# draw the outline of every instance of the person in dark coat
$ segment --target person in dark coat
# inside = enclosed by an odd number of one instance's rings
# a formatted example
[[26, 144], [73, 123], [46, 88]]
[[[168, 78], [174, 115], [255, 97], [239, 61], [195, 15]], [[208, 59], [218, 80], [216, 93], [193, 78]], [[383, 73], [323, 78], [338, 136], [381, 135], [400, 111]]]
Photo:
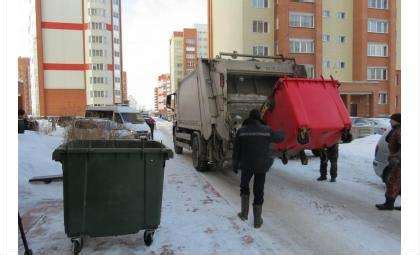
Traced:
[[155, 121], [153, 118], [150, 117], [146, 119], [146, 122], [149, 127], [151, 131], [151, 137], [152, 141], [154, 139], [154, 135]]
[[324, 181], [327, 180], [327, 176], [328, 160], [330, 163], [330, 170], [331, 182], [335, 182], [337, 177], [338, 167], [337, 162], [338, 160], [339, 148], [338, 144], [335, 144], [331, 146], [326, 148], [320, 149], [318, 151], [320, 159], [320, 177], [316, 180], [320, 181]]
[[262, 124], [259, 110], [253, 109], [249, 114], [249, 118], [244, 121], [242, 127], [237, 131], [234, 143], [233, 158], [233, 172], [238, 173], [239, 168], [241, 171], [241, 182], [240, 186], [241, 204], [241, 212], [237, 214], [241, 220], [247, 220], [248, 218], [250, 192], [249, 185], [251, 179], [254, 175], [254, 184], [253, 188], [254, 198], [253, 206], [254, 220], [254, 227], [257, 228], [261, 227], [263, 220], [261, 216], [262, 212], [262, 207], [264, 199], [264, 187], [266, 174], [271, 166], [273, 161], [270, 155], [270, 144], [274, 142], [277, 143], [284, 140], [284, 135], [280, 132], [273, 132], [269, 126]]
[[388, 158], [388, 168], [390, 169], [389, 178], [386, 184], [385, 203], [381, 204], [376, 204], [377, 210], [385, 210], [402, 209], [399, 207], [394, 207], [395, 200], [401, 193], [401, 113], [396, 113], [391, 116], [391, 124], [392, 128], [385, 139], [388, 143], [389, 152], [390, 154]]

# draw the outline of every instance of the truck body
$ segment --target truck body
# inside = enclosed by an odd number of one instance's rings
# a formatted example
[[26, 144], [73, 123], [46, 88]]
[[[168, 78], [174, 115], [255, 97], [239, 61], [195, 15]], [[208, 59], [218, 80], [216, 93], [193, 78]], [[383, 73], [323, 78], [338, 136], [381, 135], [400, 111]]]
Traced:
[[[277, 80], [282, 77], [295, 77], [306, 78], [306, 72], [303, 65], [297, 65], [293, 59], [278, 57], [261, 57], [222, 53], [221, 56], [229, 56], [233, 59], [218, 58], [214, 59], [199, 59], [196, 69], [182, 80], [178, 89], [175, 93], [167, 97], [167, 106], [174, 110], [173, 140], [176, 153], [181, 154], [184, 149], [191, 149], [194, 167], [201, 172], [211, 166], [221, 167], [226, 163], [230, 162], [232, 156], [233, 142], [236, 131], [247, 117], [250, 110], [255, 108], [260, 109], [272, 92]], [[244, 59], [236, 59], [240, 56]]]

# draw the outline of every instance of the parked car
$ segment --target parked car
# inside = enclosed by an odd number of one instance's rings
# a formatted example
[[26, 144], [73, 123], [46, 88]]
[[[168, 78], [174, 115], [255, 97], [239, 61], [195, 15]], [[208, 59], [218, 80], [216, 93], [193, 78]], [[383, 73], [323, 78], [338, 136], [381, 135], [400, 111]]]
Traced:
[[90, 139], [88, 140], [97, 139], [101, 140], [116, 139], [134, 139], [134, 135], [126, 129], [119, 129], [116, 123], [111, 120], [107, 119], [93, 118], [79, 118], [74, 120], [72, 124], [67, 125], [67, 140], [79, 140]]
[[391, 127], [390, 123], [390, 119], [388, 118], [370, 118], [369, 121], [371, 121], [373, 123], [374, 127], [374, 134], [378, 134], [383, 135], [386, 131], [387, 130]]
[[386, 137], [391, 130], [391, 128], [388, 128], [383, 134], [379, 141], [378, 141], [377, 145], [375, 149], [375, 157], [373, 161], [373, 167], [375, 172], [382, 180], [385, 184], [387, 182], [389, 175], [389, 169], [387, 168], [388, 162], [389, 151], [388, 146], [388, 142], [386, 141]]
[[136, 139], [150, 139], [151, 137], [150, 128], [146, 123], [143, 117], [139, 111], [124, 105], [114, 105], [110, 106], [87, 106], [85, 117], [90, 117], [108, 119], [116, 123], [119, 129], [126, 129], [130, 131], [134, 135]]
[[374, 134], [374, 127], [372, 122], [365, 118], [357, 117], [351, 117], [352, 123], [351, 133], [353, 137], [353, 139], [362, 138]]

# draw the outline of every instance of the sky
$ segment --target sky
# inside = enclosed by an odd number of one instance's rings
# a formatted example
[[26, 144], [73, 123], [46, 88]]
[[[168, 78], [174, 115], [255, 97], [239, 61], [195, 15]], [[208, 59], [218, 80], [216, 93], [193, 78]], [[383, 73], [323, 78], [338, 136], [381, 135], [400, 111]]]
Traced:
[[[134, 97], [140, 107], [147, 109], [152, 109], [154, 98], [153, 90], [157, 83], [157, 78], [161, 74], [170, 72], [169, 57], [169, 40], [173, 31], [181, 30], [185, 28], [193, 27], [195, 23], [207, 24], [207, 0], [121, 0], [122, 6], [122, 32], [123, 54], [123, 69], [127, 72], [128, 94]], [[16, 29], [16, 36], [19, 38], [15, 42], [19, 45], [16, 52], [11, 55], [22, 56], [30, 56], [32, 48], [28, 36], [29, 19], [29, 13], [35, 11], [30, 9], [29, 0], [16, 0], [21, 8], [22, 16], [16, 16], [11, 18]], [[23, 16], [28, 18], [22, 19]]]
[[140, 106], [151, 110], [153, 106], [153, 90], [157, 83], [157, 78], [161, 74], [170, 72], [169, 55], [169, 40], [173, 31], [181, 30], [190, 27], [197, 23], [207, 24], [207, 0], [122, 0], [122, 29], [123, 51], [123, 67], [127, 72], [128, 95], [134, 96]]

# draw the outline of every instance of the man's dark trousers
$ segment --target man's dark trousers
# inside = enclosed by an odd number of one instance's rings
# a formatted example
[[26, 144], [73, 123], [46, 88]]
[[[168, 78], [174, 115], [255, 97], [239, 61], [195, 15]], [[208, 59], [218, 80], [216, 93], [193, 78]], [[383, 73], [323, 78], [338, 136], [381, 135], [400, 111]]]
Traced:
[[264, 201], [264, 188], [266, 173], [254, 173], [254, 171], [250, 170], [242, 170], [241, 173], [241, 177], [240, 192], [241, 196], [246, 195], [244, 196], [249, 196], [250, 194], [249, 184], [252, 177], [254, 176], [254, 183], [253, 187], [254, 199], [254, 205], [262, 205]]

